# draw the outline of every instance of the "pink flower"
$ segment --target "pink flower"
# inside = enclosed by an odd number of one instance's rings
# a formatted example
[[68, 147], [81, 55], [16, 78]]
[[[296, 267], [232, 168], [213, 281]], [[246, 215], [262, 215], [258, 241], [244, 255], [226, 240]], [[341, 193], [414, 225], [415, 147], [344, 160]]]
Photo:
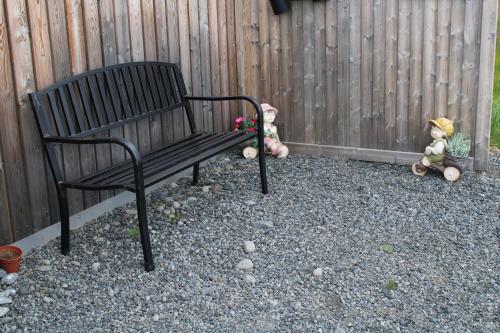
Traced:
[[243, 123], [245, 119], [243, 118], [245, 117], [238, 117], [235, 119], [235, 123], [238, 127], [241, 123]]
[[247, 132], [256, 132], [256, 129], [252, 127], [248, 127], [250, 128], [247, 128]]
[[254, 126], [257, 122], [257, 119], [253, 118], [254, 119], [251, 119], [252, 124], [254, 124]]

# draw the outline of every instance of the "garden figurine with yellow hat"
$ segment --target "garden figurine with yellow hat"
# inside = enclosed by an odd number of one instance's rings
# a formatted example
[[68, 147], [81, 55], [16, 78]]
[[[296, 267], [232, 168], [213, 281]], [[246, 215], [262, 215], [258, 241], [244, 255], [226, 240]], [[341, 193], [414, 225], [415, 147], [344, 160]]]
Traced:
[[443, 172], [445, 178], [451, 181], [454, 181], [458, 179], [460, 175], [460, 170], [452, 166], [448, 167], [445, 162], [445, 157], [448, 140], [453, 136], [454, 132], [453, 121], [443, 117], [433, 120], [428, 121], [432, 126], [430, 134], [433, 139], [432, 143], [425, 148], [424, 156], [419, 162], [415, 162], [412, 166], [412, 170], [415, 175], [422, 176], [426, 174], [429, 168], [435, 169]]

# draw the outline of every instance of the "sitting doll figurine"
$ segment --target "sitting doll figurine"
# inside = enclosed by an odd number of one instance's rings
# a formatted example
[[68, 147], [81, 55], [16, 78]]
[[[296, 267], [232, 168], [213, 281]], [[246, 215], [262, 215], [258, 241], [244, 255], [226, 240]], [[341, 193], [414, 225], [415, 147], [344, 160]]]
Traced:
[[432, 164], [443, 164], [447, 142], [447, 138], [450, 138], [453, 134], [454, 130], [452, 121], [446, 118], [441, 117], [435, 120], [430, 120], [429, 122], [432, 126], [430, 135], [433, 139], [433, 141], [430, 145], [425, 148], [425, 155], [422, 159], [421, 162], [424, 166], [428, 167]]
[[[282, 144], [280, 140], [278, 135], [276, 126], [273, 125], [278, 110], [270, 105], [266, 103], [261, 105], [263, 111], [264, 131], [265, 134], [264, 143], [267, 153], [269, 153], [273, 156], [281, 158], [287, 157], [289, 153], [288, 147]], [[243, 156], [246, 158], [255, 158], [258, 152], [254, 145], [244, 148], [243, 151]]]
[[425, 148], [424, 156], [420, 161], [413, 163], [412, 170], [415, 175], [424, 176], [430, 168], [441, 171], [448, 180], [454, 181], [458, 178], [460, 174], [459, 170], [454, 167], [446, 165], [445, 155], [446, 153], [447, 140], [453, 136], [454, 131], [453, 122], [446, 118], [442, 117], [435, 120], [430, 120], [429, 122], [432, 126], [430, 134], [433, 139], [432, 143]]

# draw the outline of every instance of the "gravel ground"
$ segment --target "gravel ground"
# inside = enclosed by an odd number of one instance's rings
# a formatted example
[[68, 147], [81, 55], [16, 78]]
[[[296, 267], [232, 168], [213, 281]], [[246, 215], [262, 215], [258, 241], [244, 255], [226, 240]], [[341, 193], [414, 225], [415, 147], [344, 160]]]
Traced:
[[10, 312], [0, 320], [0, 331], [61, 332], [379, 332], [499, 332], [499, 245], [500, 157], [492, 156], [493, 166], [487, 175], [466, 174], [459, 183], [449, 184], [437, 173], [421, 178], [412, 175], [409, 167], [330, 158], [294, 156], [285, 160], [267, 159], [271, 194], [265, 197], [259, 193], [257, 161], [242, 160], [235, 155], [224, 155], [202, 168], [201, 186], [166, 186], [149, 195], [149, 214], [157, 270], [151, 273], [144, 272], [132, 205], [121, 207], [72, 233], [72, 254], [64, 258], [59, 254], [56, 240], [26, 256]]

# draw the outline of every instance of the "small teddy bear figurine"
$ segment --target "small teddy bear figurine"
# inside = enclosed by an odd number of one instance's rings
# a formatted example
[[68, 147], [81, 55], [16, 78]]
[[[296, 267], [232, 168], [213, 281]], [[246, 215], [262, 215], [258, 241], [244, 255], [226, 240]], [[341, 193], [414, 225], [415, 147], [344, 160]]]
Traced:
[[[278, 135], [276, 126], [273, 125], [278, 110], [270, 105], [264, 102], [261, 106], [263, 111], [264, 131], [265, 135], [264, 142], [266, 152], [276, 157], [283, 158], [287, 157], [289, 153], [289, 150], [287, 146], [281, 143]], [[257, 156], [258, 152], [255, 147], [251, 146], [244, 148], [242, 153], [245, 158], [254, 158]]]

